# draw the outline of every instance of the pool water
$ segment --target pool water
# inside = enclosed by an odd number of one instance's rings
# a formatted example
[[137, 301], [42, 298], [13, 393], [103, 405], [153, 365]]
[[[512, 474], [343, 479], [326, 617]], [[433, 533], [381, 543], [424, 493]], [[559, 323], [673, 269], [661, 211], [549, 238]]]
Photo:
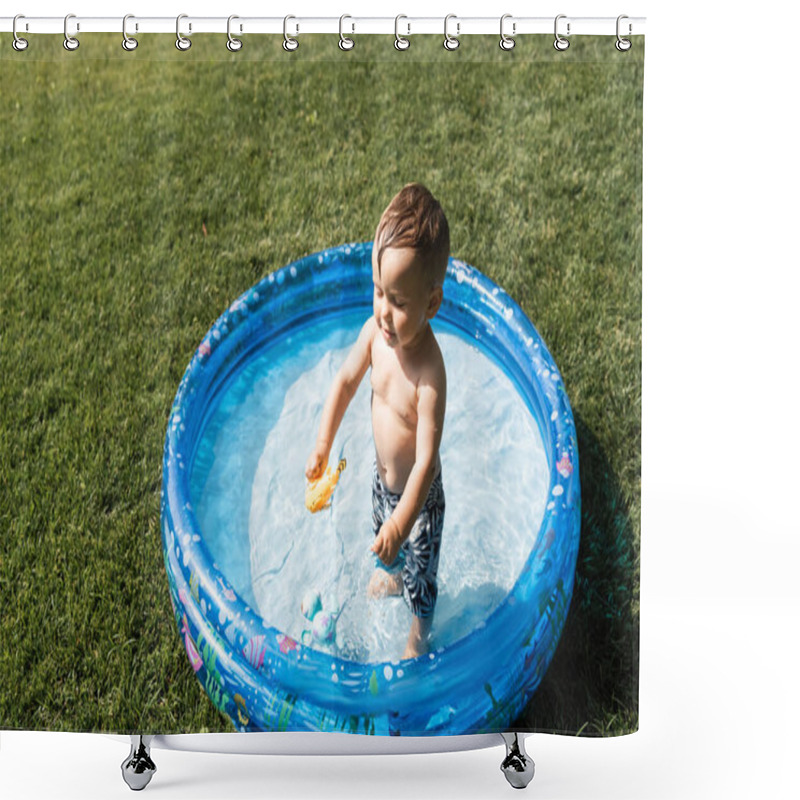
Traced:
[[[192, 502], [208, 550], [235, 589], [269, 624], [299, 641], [310, 624], [301, 611], [301, 601], [310, 590], [321, 593], [324, 608], [341, 608], [334, 641], [312, 645], [336, 656], [364, 663], [397, 660], [402, 656], [412, 616], [402, 598], [369, 599], [365, 591], [376, 562], [372, 553], [371, 490], [374, 454], [371, 432], [369, 375], [364, 380], [346, 413], [330, 455], [334, 466], [341, 454], [348, 460], [329, 509], [311, 515], [304, 506], [305, 463], [314, 445], [322, 409], [332, 381], [365, 321], [366, 311], [355, 315], [327, 316], [255, 353], [226, 385], [204, 427], [192, 463], [190, 486]], [[434, 328], [444, 357], [448, 380], [447, 408], [441, 450], [446, 507], [438, 576], [439, 594], [432, 629], [432, 647], [439, 649], [456, 641], [481, 624], [509, 593], [534, 545], [545, 510], [550, 474], [542, 440], [534, 417], [502, 368], [456, 329], [434, 320]]]

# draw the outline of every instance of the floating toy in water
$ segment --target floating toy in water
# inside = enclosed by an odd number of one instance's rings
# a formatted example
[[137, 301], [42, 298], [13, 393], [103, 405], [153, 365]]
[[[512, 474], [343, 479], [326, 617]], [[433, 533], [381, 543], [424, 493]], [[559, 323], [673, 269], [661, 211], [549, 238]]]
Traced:
[[344, 470], [346, 466], [346, 459], [342, 458], [334, 471], [329, 465], [324, 474], [316, 481], [307, 486], [305, 497], [305, 505], [310, 512], [315, 513], [330, 506], [330, 499], [332, 494], [341, 474]]
[[302, 614], [311, 622], [310, 626], [303, 631], [302, 640], [303, 644], [308, 645], [312, 643], [332, 645], [335, 640], [336, 630], [336, 623], [342, 610], [331, 603], [331, 608], [325, 609], [319, 592], [314, 591], [308, 593], [302, 600], [301, 607]]
[[323, 610], [316, 614], [311, 623], [310, 637], [315, 642], [328, 644], [332, 643], [335, 638], [336, 628], [336, 617], [333, 612]]
[[322, 610], [322, 603], [320, 595], [318, 591], [313, 590], [306, 594], [301, 602], [301, 611], [304, 617], [310, 620], [312, 620], [317, 613]]

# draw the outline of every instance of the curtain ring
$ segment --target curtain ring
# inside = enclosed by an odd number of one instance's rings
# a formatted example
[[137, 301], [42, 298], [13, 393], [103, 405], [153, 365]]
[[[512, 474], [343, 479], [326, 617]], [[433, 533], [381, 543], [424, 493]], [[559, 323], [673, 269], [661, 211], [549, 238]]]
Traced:
[[[630, 50], [632, 46], [630, 39], [622, 38], [620, 34], [620, 22], [624, 19], [629, 19], [629, 17], [625, 15], [621, 15], [617, 18], [616, 27], [616, 35], [617, 39], [615, 46], [620, 52], [624, 52]], [[629, 36], [631, 31], [631, 27], [629, 23]]]
[[288, 35], [287, 26], [288, 21], [296, 19], [293, 15], [288, 15], [284, 18], [283, 33], [284, 37], [283, 48], [288, 52], [292, 52], [298, 49], [299, 43], [297, 39]]
[[68, 33], [68, 23], [70, 19], [76, 18], [76, 14], [69, 14], [65, 16], [64, 27], [64, 40], [63, 45], [66, 50], [71, 51], [75, 51], [79, 46], [79, 42], [77, 38], [71, 37]]
[[410, 40], [399, 35], [399, 21], [402, 19], [407, 19], [407, 15], [398, 15], [395, 20], [395, 38], [394, 47], [399, 51], [406, 51], [410, 46]]
[[243, 45], [242, 40], [232, 36], [231, 29], [231, 22], [235, 19], [239, 19], [239, 17], [235, 15], [231, 15], [228, 19], [227, 24], [227, 34], [228, 40], [226, 44], [227, 49], [231, 52], [237, 52], [242, 49]]
[[176, 48], [181, 51], [187, 51], [191, 46], [191, 40], [183, 36], [180, 31], [180, 23], [182, 19], [188, 18], [188, 14], [179, 14], [176, 20]]
[[[515, 47], [515, 40], [504, 33], [504, 24], [506, 19], [512, 18], [512, 14], [504, 14], [500, 20], [500, 40], [499, 45], [502, 50], [509, 51]], [[512, 23], [512, 33], [516, 33], [515, 23]]]
[[29, 44], [27, 40], [18, 36], [17, 31], [17, 20], [26, 18], [20, 14], [14, 17], [12, 25], [13, 40], [12, 45], [15, 50], [19, 52], [23, 51], [27, 48]]
[[[449, 51], [454, 51], [459, 47], [460, 43], [459, 39], [450, 35], [448, 31], [448, 23], [450, 19], [458, 18], [456, 14], [449, 14], [445, 17], [444, 24], [444, 36], [443, 47]], [[456, 30], [457, 36], [460, 31], [460, 23], [456, 22]]]
[[[559, 20], [568, 18], [565, 14], [560, 14], [555, 17], [554, 30], [555, 39], [554, 42], [554, 48], [558, 51], [562, 52], [568, 49], [570, 41], [560, 36], [558, 29]], [[570, 24], [568, 21], [567, 26], [567, 35], [570, 35]]]
[[345, 14], [340, 17], [339, 24], [339, 37], [340, 37], [338, 45], [341, 50], [346, 51], [352, 50], [355, 44], [353, 38], [345, 37], [343, 33], [343, 23], [345, 19], [352, 19], [351, 15]]
[[136, 18], [132, 14], [128, 14], [123, 17], [122, 26], [122, 31], [123, 39], [121, 45], [123, 49], [130, 52], [136, 49], [138, 45], [137, 39], [127, 35], [127, 23], [128, 19]]

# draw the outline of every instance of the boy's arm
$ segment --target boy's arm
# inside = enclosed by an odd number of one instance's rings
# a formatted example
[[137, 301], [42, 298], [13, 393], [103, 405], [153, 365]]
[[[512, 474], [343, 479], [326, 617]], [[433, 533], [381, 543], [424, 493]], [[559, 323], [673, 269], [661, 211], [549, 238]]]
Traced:
[[387, 523], [395, 523], [398, 549], [408, 537], [418, 516], [424, 505], [436, 474], [446, 406], [446, 378], [443, 370], [436, 378], [421, 381], [418, 391], [418, 413], [415, 462], [408, 478], [400, 500]]
[[370, 317], [362, 328], [357, 340], [335, 378], [328, 395], [323, 411], [315, 448], [306, 467], [306, 475], [310, 481], [320, 477], [326, 466], [333, 441], [344, 414], [371, 362], [371, 345], [375, 330], [374, 318]]

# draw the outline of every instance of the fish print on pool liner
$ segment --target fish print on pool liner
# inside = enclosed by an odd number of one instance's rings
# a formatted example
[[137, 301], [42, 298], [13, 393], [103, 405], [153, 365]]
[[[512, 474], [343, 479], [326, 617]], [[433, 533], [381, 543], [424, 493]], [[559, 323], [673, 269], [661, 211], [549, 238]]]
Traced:
[[280, 651], [285, 655], [290, 652], [298, 650], [298, 642], [284, 634], [279, 634], [276, 638], [279, 644]]
[[237, 715], [240, 723], [246, 727], [249, 723], [249, 716], [247, 710], [245, 699], [238, 693], [234, 695], [233, 700], [237, 707]]
[[266, 643], [266, 637], [263, 635], [257, 635], [249, 640], [242, 652], [247, 660], [254, 668], [259, 669], [263, 666], [264, 658], [267, 650]]
[[203, 662], [193, 641], [189, 632], [188, 621], [184, 613], [182, 620], [182, 632], [184, 636], [184, 642], [187, 655], [194, 671], [196, 673], [202, 668]]

